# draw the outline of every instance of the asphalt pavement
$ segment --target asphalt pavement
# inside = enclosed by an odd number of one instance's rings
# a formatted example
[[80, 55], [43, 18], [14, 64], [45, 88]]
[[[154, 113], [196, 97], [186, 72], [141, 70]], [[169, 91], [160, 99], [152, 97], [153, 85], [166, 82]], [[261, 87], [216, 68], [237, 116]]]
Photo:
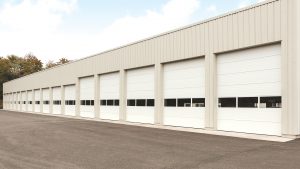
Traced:
[[295, 169], [300, 168], [300, 140], [296, 140], [284, 143], [272, 142], [237, 138], [202, 134], [168, 130], [107, 123], [103, 122], [81, 120], [16, 112], [0, 111], [0, 169], [261, 169]]

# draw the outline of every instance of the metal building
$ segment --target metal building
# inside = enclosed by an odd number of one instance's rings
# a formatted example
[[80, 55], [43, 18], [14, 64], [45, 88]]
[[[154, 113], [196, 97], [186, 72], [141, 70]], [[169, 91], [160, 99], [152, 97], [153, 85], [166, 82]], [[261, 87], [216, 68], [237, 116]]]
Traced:
[[63, 116], [75, 116], [79, 118], [85, 118], [127, 121], [134, 124], [143, 123], [161, 126], [170, 126], [194, 128], [196, 130], [215, 130], [268, 135], [295, 138], [300, 136], [300, 0], [269, 0], [264, 2], [191, 25], [153, 37], [53, 68], [36, 73], [8, 82], [4, 84], [4, 109], [28, 112], [38, 112]]

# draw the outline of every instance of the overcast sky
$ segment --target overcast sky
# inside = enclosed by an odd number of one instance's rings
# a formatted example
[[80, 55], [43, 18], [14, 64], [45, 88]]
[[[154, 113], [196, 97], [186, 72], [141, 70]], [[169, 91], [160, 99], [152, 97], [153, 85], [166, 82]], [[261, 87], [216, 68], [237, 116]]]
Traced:
[[32, 53], [44, 62], [51, 60], [57, 60], [58, 58], [65, 57], [72, 60], [84, 57], [141, 39], [160, 33], [193, 23], [229, 11], [240, 8], [262, 1], [263, 0], [0, 0], [0, 56], [5, 56], [11, 54], [22, 56], [28, 53]]

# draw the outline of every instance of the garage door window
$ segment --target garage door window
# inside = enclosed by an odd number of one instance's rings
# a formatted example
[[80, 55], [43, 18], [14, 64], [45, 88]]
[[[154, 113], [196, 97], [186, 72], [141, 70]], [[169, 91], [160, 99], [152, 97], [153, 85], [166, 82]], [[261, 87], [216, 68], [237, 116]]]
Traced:
[[272, 97], [260, 97], [260, 108], [280, 108], [282, 107], [281, 102], [281, 96], [274, 96]]
[[218, 107], [226, 107], [231, 108], [229, 107], [233, 108], [231, 107], [236, 107], [236, 98], [234, 97], [230, 97], [232, 98], [219, 98], [218, 101]]
[[40, 104], [40, 101], [35, 101], [35, 104]]
[[80, 101], [81, 105], [92, 106], [94, 105], [94, 100], [82, 100]]
[[136, 102], [136, 106], [146, 106], [146, 100], [144, 99], [137, 99]]
[[65, 103], [65, 105], [75, 105], [75, 100], [66, 100]]
[[191, 107], [191, 99], [189, 98], [180, 98], [178, 99], [177, 100], [177, 106], [180, 107]]
[[49, 103], [49, 101], [43, 101], [43, 104], [48, 105]]
[[165, 99], [164, 106], [167, 107], [176, 107], [176, 99]]
[[193, 98], [192, 101], [192, 107], [205, 107], [205, 98]]
[[55, 105], [61, 105], [61, 101], [59, 100], [54, 100], [53, 103]]
[[155, 103], [154, 99], [128, 99], [127, 102], [127, 106], [137, 106], [142, 107], [142, 106], [146, 107], [145, 106], [149, 107], [153, 107], [154, 105], [154, 101]]
[[241, 108], [257, 108], [258, 106], [258, 97], [239, 97], [238, 100], [238, 107]]
[[155, 103], [154, 99], [147, 99], [147, 106], [152, 107], [153, 107]]
[[127, 100], [127, 106], [135, 106], [135, 100], [134, 99], [131, 99]]
[[103, 106], [119, 106], [119, 100], [117, 99], [115, 100], [100, 100], [100, 105]]
[[106, 100], [100, 100], [100, 104], [101, 106], [105, 106], [106, 104]]
[[113, 106], [114, 104], [114, 100], [107, 100], [107, 105], [109, 106]]

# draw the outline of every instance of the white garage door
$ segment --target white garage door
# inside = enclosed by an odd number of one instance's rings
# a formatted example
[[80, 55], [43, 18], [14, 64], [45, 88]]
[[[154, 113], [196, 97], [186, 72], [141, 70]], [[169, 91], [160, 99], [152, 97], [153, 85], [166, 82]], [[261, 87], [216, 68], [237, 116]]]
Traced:
[[18, 102], [17, 93], [14, 93], [14, 108], [12, 109], [17, 110], [18, 104]]
[[9, 96], [9, 109], [12, 110], [13, 108], [13, 96], [12, 92]]
[[148, 68], [143, 68], [132, 70], [127, 71], [127, 106], [126, 117], [127, 121], [133, 122], [148, 123], [154, 123], [154, 67], [146, 67]]
[[22, 109], [22, 99], [21, 92], [19, 92], [18, 95], [18, 111], [21, 111]]
[[108, 74], [105, 74], [100, 76], [100, 83], [99, 81], [100, 87], [100, 118], [102, 119], [119, 120], [119, 89], [120, 85], [119, 84], [120, 80], [119, 73], [112, 73]]
[[196, 59], [178, 62], [168, 64], [164, 65], [164, 116], [164, 125], [180, 126], [184, 127], [203, 128], [204, 126], [205, 102], [205, 75], [204, 58]]
[[41, 112], [46, 113], [50, 113], [50, 95], [48, 87], [47, 89], [42, 89], [43, 94], [42, 92], [43, 98], [43, 111]]
[[21, 105], [21, 111], [26, 111], [26, 92], [22, 91], [24, 92], [21, 92], [21, 96], [22, 100]]
[[28, 112], [32, 112], [33, 110], [33, 95], [32, 91], [28, 91], [27, 94], [27, 110]]
[[280, 45], [271, 45], [273, 46], [260, 47], [241, 51], [218, 55], [217, 57], [218, 103], [218, 129], [220, 130], [241, 132], [272, 135], [281, 135], [281, 78]]
[[3, 109], [6, 109], [7, 108], [6, 104], [7, 106], [6, 102], [7, 104], [7, 95], [5, 94], [3, 94]]
[[16, 93], [16, 109], [14, 110], [19, 110], [19, 93]]
[[40, 107], [40, 103], [41, 105], [40, 100], [41, 102], [40, 95], [40, 90], [34, 90], [34, 99], [35, 97], [34, 107], [34, 109], [35, 107], [34, 112], [41, 112]]
[[95, 117], [94, 108], [94, 77], [87, 77], [85, 78], [81, 78], [80, 81], [80, 116], [83, 117], [93, 118]]
[[65, 90], [64, 88], [65, 94], [64, 93], [65, 98], [65, 115], [74, 116], [76, 115], [75, 106], [76, 108], [76, 90], [75, 85], [68, 85], [70, 86], [65, 86]]
[[56, 87], [52, 88], [53, 95], [52, 99], [53, 101], [53, 105], [52, 103], [53, 112], [51, 113], [56, 114], [61, 114], [61, 87]]

